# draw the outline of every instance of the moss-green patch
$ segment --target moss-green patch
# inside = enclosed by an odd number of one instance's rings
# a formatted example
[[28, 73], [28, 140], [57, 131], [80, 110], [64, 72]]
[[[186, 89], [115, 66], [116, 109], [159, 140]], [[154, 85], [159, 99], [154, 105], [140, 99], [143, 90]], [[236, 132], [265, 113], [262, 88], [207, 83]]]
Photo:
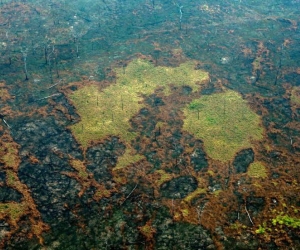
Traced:
[[82, 180], [86, 180], [88, 177], [88, 172], [87, 172], [85, 164], [81, 161], [76, 159], [71, 159], [70, 162], [71, 165], [76, 171], [77, 169], [78, 175]]
[[213, 192], [213, 195], [217, 196], [221, 195], [219, 194], [223, 192], [222, 190], [217, 190]]
[[122, 168], [130, 165], [135, 163], [144, 158], [142, 155], [133, 153], [131, 148], [129, 147], [127, 147], [124, 154], [123, 155], [119, 157], [118, 162], [114, 170], [122, 169]]
[[160, 129], [162, 127], [166, 126], [166, 123], [164, 122], [160, 122], [160, 121], [156, 123], [155, 129]]
[[18, 154], [18, 151], [17, 144], [13, 142], [5, 142], [4, 144], [0, 143], [0, 162], [1, 162], [6, 166], [12, 168], [19, 165], [20, 161]]
[[209, 176], [214, 177], [215, 175], [215, 174], [212, 170], [208, 170], [207, 172]]
[[169, 181], [174, 178], [173, 174], [168, 173], [161, 169], [156, 171], [153, 174], [154, 179], [154, 183], [155, 187], [159, 188], [162, 184], [168, 181]]
[[204, 146], [207, 153], [211, 158], [225, 162], [231, 160], [238, 151], [251, 146], [251, 140], [261, 140], [263, 135], [263, 129], [260, 125], [261, 121], [260, 117], [254, 112], [250, 108], [238, 93], [229, 90], [223, 93], [219, 93], [202, 97], [194, 100], [184, 109], [185, 118], [184, 123], [184, 129], [193, 134], [204, 141]]
[[15, 187], [15, 185], [16, 185], [18, 181], [16, 177], [16, 174], [11, 170], [7, 170], [6, 173], [6, 181], [7, 185], [11, 187]]
[[99, 188], [95, 193], [93, 197], [96, 201], [98, 201], [104, 197], [106, 197], [107, 198], [111, 196], [111, 191], [106, 189], [105, 188], [104, 186], [103, 189], [101, 189]]
[[266, 226], [259, 225], [259, 228], [255, 230], [255, 233], [258, 234], [264, 234], [266, 230], [265, 227]]
[[165, 87], [165, 94], [169, 93], [168, 85], [173, 84], [178, 86], [189, 85], [194, 91], [198, 89], [201, 82], [208, 79], [208, 73], [194, 69], [194, 62], [190, 61], [180, 65], [179, 67], [156, 67], [152, 64], [143, 60], [137, 59], [128, 64], [126, 68], [115, 68], [117, 79], [116, 84], [113, 84], [101, 91], [94, 85], [86, 86], [77, 90], [70, 95], [70, 98], [73, 102], [82, 120], [78, 123], [71, 126], [71, 130], [78, 141], [85, 149], [92, 140], [98, 140], [106, 136], [111, 135], [118, 136], [128, 144], [136, 135], [130, 129], [129, 121], [133, 115], [137, 114], [139, 110], [143, 107], [142, 100], [142, 95], [148, 95], [154, 92], [157, 87]]
[[148, 240], [151, 240], [154, 236], [156, 233], [156, 229], [151, 225], [151, 221], [148, 221], [144, 226], [138, 227], [138, 229], [143, 236]]
[[276, 218], [272, 219], [272, 223], [274, 226], [279, 225], [284, 225], [288, 227], [295, 228], [300, 228], [300, 219], [298, 218], [288, 216], [290, 215], [285, 215], [279, 214], [281, 215], [277, 215]]
[[300, 87], [293, 87], [292, 92], [291, 90], [291, 95], [290, 99], [292, 104], [300, 105]]
[[189, 195], [184, 198], [185, 201], [189, 203], [190, 202], [195, 198], [201, 195], [201, 194], [205, 194], [206, 193], [206, 189], [205, 188], [201, 188], [199, 187], [194, 191], [189, 194]]
[[25, 204], [26, 203], [18, 203], [12, 202], [10, 203], [0, 203], [0, 219], [4, 219], [7, 215], [9, 218], [11, 223], [15, 226], [15, 224], [20, 217], [24, 214], [27, 207]]
[[241, 224], [242, 223], [238, 221], [234, 222], [236, 223], [230, 224], [229, 228], [233, 230], [238, 230], [242, 229], [245, 225]]
[[189, 209], [185, 208], [184, 208], [180, 210], [182, 214], [183, 217], [188, 217], [190, 212], [189, 213]]
[[248, 169], [247, 173], [250, 177], [257, 178], [266, 178], [267, 176], [267, 172], [266, 167], [260, 162], [256, 161], [252, 163], [251, 163]]

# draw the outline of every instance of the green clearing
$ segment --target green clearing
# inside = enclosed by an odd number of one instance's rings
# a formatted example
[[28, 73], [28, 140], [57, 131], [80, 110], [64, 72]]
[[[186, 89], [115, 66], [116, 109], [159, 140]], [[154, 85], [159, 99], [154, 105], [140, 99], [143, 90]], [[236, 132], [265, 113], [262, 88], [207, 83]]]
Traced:
[[293, 87], [291, 94], [291, 95], [290, 99], [292, 104], [299, 105], [300, 105], [300, 87]]
[[135, 137], [135, 133], [130, 131], [129, 119], [134, 115], [143, 107], [142, 103], [143, 99], [142, 95], [148, 95], [153, 93], [156, 88], [163, 86], [166, 96], [169, 92], [168, 84], [173, 84], [179, 86], [190, 86], [195, 91], [199, 88], [199, 84], [208, 78], [208, 73], [194, 69], [195, 63], [191, 61], [182, 64], [178, 67], [173, 68], [169, 67], [156, 67], [152, 64], [143, 60], [137, 59], [129, 63], [125, 69], [121, 68], [116, 68], [117, 80], [116, 84], [113, 84], [101, 91], [94, 85], [87, 86], [77, 90], [70, 95], [70, 97], [74, 104], [82, 120], [78, 123], [70, 127], [78, 141], [85, 149], [92, 140], [98, 140], [109, 135], [113, 135], [121, 137], [124, 141], [128, 143]]
[[[209, 79], [208, 73], [200, 70], [195, 70], [195, 61], [189, 61], [182, 64], [178, 67], [156, 67], [151, 63], [140, 59], [136, 59], [129, 63], [126, 68], [118, 68], [114, 69], [117, 77], [117, 81], [101, 91], [94, 85], [86, 86], [75, 91], [69, 96], [76, 108], [77, 112], [81, 116], [81, 121], [70, 127], [78, 142], [86, 149], [89, 145], [91, 141], [96, 141], [110, 135], [117, 136], [126, 143], [127, 147], [130, 147], [130, 142], [136, 137], [135, 133], [131, 131], [130, 120], [143, 106], [143, 95], [148, 95], [154, 93], [155, 89], [162, 87], [167, 96], [170, 92], [169, 85], [173, 84], [177, 86], [190, 86], [195, 92], [202, 82]], [[128, 152], [126, 155], [126, 162], [130, 162], [135, 159], [128, 159]], [[134, 157], [136, 160], [140, 157]]]
[[261, 140], [263, 136], [263, 129], [261, 126], [261, 121], [259, 116], [251, 110], [246, 101], [236, 92], [229, 90], [227, 92], [204, 96], [191, 102], [184, 110], [185, 119], [183, 128], [187, 131], [195, 135], [195, 137], [203, 140], [205, 149], [208, 155], [212, 158], [224, 162], [232, 160], [235, 154], [242, 149], [247, 148], [251, 146], [251, 140]]
[[247, 173], [250, 177], [257, 178], [266, 178], [268, 176], [267, 173], [266, 167], [260, 162], [254, 161], [256, 162], [251, 163], [248, 169]]
[[10, 203], [0, 203], [0, 219], [4, 219], [8, 214], [9, 220], [10, 218], [12, 225], [13, 223], [15, 227], [16, 225], [16, 223], [19, 219], [25, 212], [26, 208], [26, 206], [24, 202], [20, 203], [12, 202], [8, 202]]

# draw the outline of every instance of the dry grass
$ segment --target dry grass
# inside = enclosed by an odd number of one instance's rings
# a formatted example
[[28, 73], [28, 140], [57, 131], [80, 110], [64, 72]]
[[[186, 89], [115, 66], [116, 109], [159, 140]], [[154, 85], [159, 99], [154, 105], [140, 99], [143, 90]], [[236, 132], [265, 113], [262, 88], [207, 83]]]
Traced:
[[199, 99], [193, 100], [184, 110], [185, 117], [184, 124], [184, 129], [193, 134], [198, 138], [204, 141], [205, 150], [211, 158], [225, 162], [233, 159], [234, 155], [240, 150], [251, 146], [251, 140], [260, 140], [263, 136], [263, 130], [260, 117], [254, 112], [250, 108], [238, 93], [231, 91], [225, 91], [227, 92], [215, 94], [208, 96], [204, 96]]

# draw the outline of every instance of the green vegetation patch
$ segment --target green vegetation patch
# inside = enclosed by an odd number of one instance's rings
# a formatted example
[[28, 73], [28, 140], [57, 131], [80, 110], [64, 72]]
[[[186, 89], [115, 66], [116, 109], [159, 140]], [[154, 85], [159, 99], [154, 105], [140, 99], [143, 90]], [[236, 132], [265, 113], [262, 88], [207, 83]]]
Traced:
[[86, 180], [88, 177], [88, 172], [87, 172], [85, 164], [81, 161], [76, 159], [72, 159], [70, 162], [72, 167], [76, 170], [78, 171], [78, 175], [81, 179]]
[[291, 95], [290, 99], [292, 104], [300, 105], [300, 87], [293, 87], [292, 92], [291, 90]]
[[139, 110], [143, 107], [142, 103], [143, 99], [142, 95], [148, 95], [154, 92], [157, 87], [165, 87], [165, 94], [169, 93], [168, 85], [172, 84], [180, 86], [187, 85], [191, 87], [194, 91], [200, 88], [198, 84], [208, 79], [208, 73], [194, 69], [195, 65], [193, 61], [186, 62], [178, 67], [156, 67], [152, 64], [143, 60], [137, 59], [128, 64], [126, 68], [115, 68], [117, 79], [116, 84], [113, 84], [101, 91], [94, 85], [87, 86], [77, 90], [70, 95], [70, 97], [74, 104], [82, 120], [78, 123], [70, 127], [74, 135], [85, 149], [92, 140], [97, 140], [109, 135], [115, 135], [121, 137], [125, 142], [129, 142], [135, 137], [135, 133], [130, 132], [130, 126], [129, 121], [133, 115], [137, 114]]
[[114, 170], [121, 169], [124, 167], [128, 166], [139, 161], [140, 160], [144, 158], [143, 156], [138, 154], [134, 154], [132, 149], [131, 147], [127, 147], [124, 153], [120, 158], [119, 156], [118, 162]]
[[251, 146], [251, 140], [261, 140], [263, 136], [263, 130], [260, 117], [254, 112], [250, 108], [238, 93], [228, 90], [227, 92], [204, 96], [198, 99], [193, 100], [184, 110], [185, 119], [183, 129], [195, 135], [195, 137], [203, 140], [205, 149], [207, 153], [211, 158], [225, 162], [233, 159], [234, 155], [240, 150]]
[[266, 231], [265, 224], [264, 226], [260, 225], [259, 224], [259, 228], [255, 230], [255, 233], [258, 234], [264, 234]]
[[187, 195], [184, 199], [185, 201], [189, 203], [195, 198], [201, 195], [202, 194], [204, 194], [208, 191], [204, 188], [202, 188], [198, 187], [196, 190]]
[[278, 223], [278, 225], [284, 225], [288, 227], [295, 228], [300, 228], [300, 219], [298, 218], [290, 217], [289, 215], [285, 215], [279, 214], [281, 215], [277, 215], [277, 217], [273, 219], [272, 218], [272, 223], [275, 227]]
[[16, 146], [16, 143], [12, 142], [8, 142], [2, 143], [0, 141], [0, 162], [4, 164], [5, 166], [13, 168], [14, 166], [18, 166], [20, 162], [20, 160], [18, 154], [18, 150]]
[[248, 169], [247, 173], [250, 177], [257, 178], [266, 178], [267, 176], [267, 171], [265, 166], [260, 162], [256, 162], [258, 161], [251, 163]]
[[0, 219], [4, 219], [7, 215], [14, 225], [18, 219], [25, 213], [27, 206], [26, 207], [25, 203], [19, 203], [12, 202], [8, 203], [0, 203]]

